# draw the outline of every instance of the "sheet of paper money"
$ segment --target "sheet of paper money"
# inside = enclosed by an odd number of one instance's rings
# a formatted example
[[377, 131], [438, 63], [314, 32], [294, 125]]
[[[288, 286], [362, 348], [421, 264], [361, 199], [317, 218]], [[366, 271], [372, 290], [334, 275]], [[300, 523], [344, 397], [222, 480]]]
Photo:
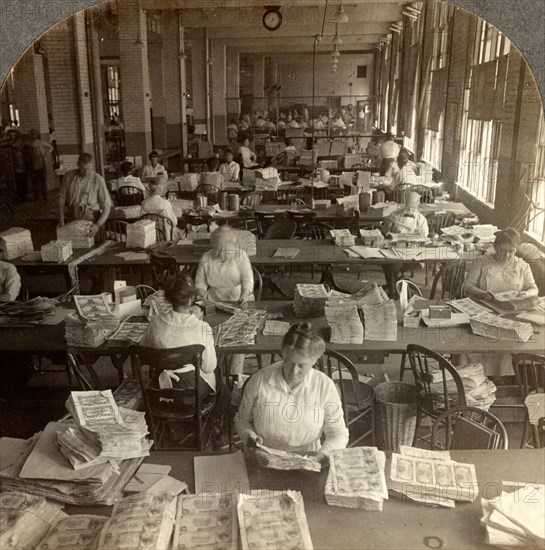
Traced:
[[122, 423], [120, 413], [111, 390], [103, 390], [101, 391], [73, 391], [67, 400], [66, 405], [67, 410], [71, 414], [78, 426], [94, 425], [101, 424], [111, 424]]
[[96, 550], [101, 530], [108, 519], [104, 516], [86, 515], [73, 515], [61, 519], [56, 523], [45, 538], [41, 541], [37, 547], [39, 549], [72, 550], [75, 548], [84, 548], [87, 550]]
[[313, 547], [305, 514], [303, 498], [300, 492], [288, 490], [284, 492], [278, 491], [261, 490], [239, 495], [238, 506], [238, 515], [242, 545], [242, 550], [258, 549], [263, 550], [277, 550], [283, 548], [295, 548], [305, 550], [312, 550]]
[[362, 344], [364, 333], [363, 325], [360, 319], [357, 305], [348, 307], [344, 306], [334, 307], [325, 307], [325, 314], [328, 324], [331, 329], [331, 335], [330, 342], [341, 344]]
[[204, 494], [200, 495], [181, 495], [178, 499], [176, 526], [174, 535], [173, 550], [196, 549], [200, 548], [210, 550], [238, 550], [238, 525], [236, 499], [236, 495], [227, 493], [223, 495]]

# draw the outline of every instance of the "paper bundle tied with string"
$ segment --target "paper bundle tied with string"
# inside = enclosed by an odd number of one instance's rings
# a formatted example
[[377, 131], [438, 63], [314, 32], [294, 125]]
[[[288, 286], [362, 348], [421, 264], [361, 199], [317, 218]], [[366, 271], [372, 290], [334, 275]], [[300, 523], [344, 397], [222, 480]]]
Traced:
[[187, 173], [177, 177], [176, 180], [179, 184], [180, 191], [194, 191], [199, 184], [199, 175], [196, 173]]
[[148, 219], [143, 219], [127, 226], [127, 233], [126, 248], [147, 248], [156, 243], [156, 222]]
[[28, 253], [33, 251], [33, 245], [30, 230], [18, 227], [13, 227], [0, 233], [0, 259], [7, 260], [11, 260], [25, 255]]
[[56, 240], [42, 246], [41, 249], [41, 257], [43, 262], [53, 262], [62, 263], [72, 256], [72, 243], [69, 241], [62, 241]]
[[326, 303], [329, 296], [329, 293], [323, 284], [297, 284], [295, 290], [293, 306], [296, 317], [316, 317], [323, 316]]
[[72, 243], [72, 247], [77, 249], [82, 248], [90, 248], [94, 246], [96, 240], [89, 233], [93, 224], [91, 221], [81, 220], [76, 220], [57, 228], [57, 239], [61, 241], [68, 241]]
[[140, 204], [133, 206], [123, 206], [114, 208], [110, 216], [113, 219], [119, 219], [126, 220], [137, 219], [141, 217], [142, 213]]

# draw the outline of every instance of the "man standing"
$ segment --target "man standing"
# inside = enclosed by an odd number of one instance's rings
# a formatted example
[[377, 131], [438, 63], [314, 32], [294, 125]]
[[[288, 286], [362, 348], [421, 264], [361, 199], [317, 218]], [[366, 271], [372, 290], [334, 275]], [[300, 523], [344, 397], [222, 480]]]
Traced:
[[41, 197], [43, 200], [47, 200], [46, 159], [46, 155], [53, 153], [53, 147], [48, 143], [40, 139], [40, 135], [35, 129], [31, 129], [30, 134], [30, 140], [27, 145], [26, 149], [28, 157], [28, 163], [31, 185], [37, 198]]
[[71, 219], [94, 221], [89, 234], [94, 237], [108, 219], [112, 203], [104, 178], [91, 169], [93, 158], [90, 154], [84, 153], [79, 156], [77, 169], [66, 173], [63, 178], [59, 192], [59, 226], [63, 226], [65, 221], [65, 205], [68, 204]]
[[395, 161], [399, 154], [400, 150], [400, 146], [394, 141], [391, 133], [387, 133], [385, 136], [385, 141], [382, 142], [380, 149], [381, 164], [380, 167], [380, 176], [384, 176], [386, 172], [390, 166]]
[[12, 152], [12, 157], [14, 166], [16, 194], [19, 202], [26, 202], [27, 198], [27, 186], [28, 178], [26, 160], [24, 155], [23, 144], [19, 130], [17, 127], [11, 126], [7, 129], [7, 138], [4, 145], [10, 148]]

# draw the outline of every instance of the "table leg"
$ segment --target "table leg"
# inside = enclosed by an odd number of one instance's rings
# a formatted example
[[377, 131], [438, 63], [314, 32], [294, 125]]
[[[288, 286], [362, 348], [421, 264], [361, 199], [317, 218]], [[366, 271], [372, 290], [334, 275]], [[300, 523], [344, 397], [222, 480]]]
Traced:
[[[123, 371], [125, 361], [129, 356], [129, 352], [121, 354], [113, 355], [110, 356], [111, 363], [118, 372], [118, 376], [119, 384], [123, 383], [124, 379], [124, 369]], [[132, 375], [136, 378], [134, 370], [134, 367], [132, 367]]]

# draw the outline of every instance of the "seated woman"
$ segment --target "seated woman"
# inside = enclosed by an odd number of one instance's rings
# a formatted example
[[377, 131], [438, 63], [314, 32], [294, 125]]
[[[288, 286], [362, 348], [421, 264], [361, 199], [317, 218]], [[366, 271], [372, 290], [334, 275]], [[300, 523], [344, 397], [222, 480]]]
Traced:
[[494, 294], [506, 291], [516, 291], [519, 297], [529, 297], [538, 295], [538, 290], [529, 264], [520, 258], [516, 256], [520, 243], [520, 236], [517, 230], [513, 228], [508, 228], [496, 234], [493, 253], [484, 255], [474, 260], [468, 267], [465, 282], [465, 291], [470, 298], [479, 300], [492, 298]]
[[206, 171], [202, 173], [201, 178], [201, 184], [206, 184], [213, 185], [219, 189], [221, 189], [223, 181], [223, 175], [219, 172], [220, 163], [217, 157], [213, 156], [208, 159], [206, 163], [207, 167]]
[[[529, 264], [520, 258], [516, 256], [520, 243], [520, 234], [515, 228], [507, 228], [496, 234], [493, 253], [483, 255], [468, 264], [464, 285], [465, 291], [470, 298], [477, 300], [486, 300], [493, 298], [494, 294], [507, 291], [515, 291], [518, 298], [537, 296], [538, 290]], [[510, 376], [514, 374], [510, 354], [496, 353], [491, 352], [486, 354], [473, 354], [457, 356], [452, 360], [456, 364], [481, 362], [485, 368], [485, 374], [493, 376]]]
[[[167, 279], [165, 284], [164, 293], [166, 299], [172, 306], [172, 310], [167, 313], [157, 315], [153, 317], [141, 341], [142, 346], [161, 349], [172, 348], [200, 344], [204, 345], [200, 376], [206, 384], [199, 384], [201, 398], [205, 398], [211, 393], [216, 391], [216, 380], [214, 371], [217, 365], [216, 355], [211, 327], [201, 319], [201, 313], [199, 309], [191, 306], [195, 297], [194, 283], [187, 274], [181, 273]], [[194, 387], [195, 378], [194, 370], [188, 369], [184, 372], [176, 372], [174, 378], [167, 376], [158, 379], [161, 387], [176, 387], [182, 389]]]
[[[182, 239], [184, 235], [182, 230], [177, 227], [178, 219], [174, 213], [171, 203], [165, 198], [161, 196], [164, 191], [164, 185], [165, 181], [160, 177], [156, 177], [148, 184], [149, 190], [149, 197], [144, 200], [141, 205], [141, 209], [142, 215], [150, 213], [151, 214], [158, 214], [167, 218], [173, 223], [172, 240], [178, 240]], [[168, 240], [169, 235], [167, 235]]]
[[[118, 190], [122, 187], [132, 187], [136, 188], [140, 190], [145, 194], [147, 194], [147, 190], [139, 178], [133, 175], [134, 166], [130, 161], [126, 161], [121, 164], [120, 169], [122, 175], [118, 178], [112, 186], [112, 191]], [[133, 194], [137, 191], [132, 190]]]
[[237, 301], [241, 303], [253, 299], [254, 279], [250, 260], [245, 252], [236, 246], [236, 236], [230, 226], [223, 225], [211, 233], [211, 242], [213, 249], [203, 254], [198, 265], [195, 283], [196, 291], [198, 298], [214, 301]]
[[[260, 370], [250, 377], [244, 388], [243, 396], [235, 421], [236, 429], [245, 447], [254, 446], [256, 442], [275, 449], [295, 452], [316, 452], [316, 460], [324, 462], [330, 451], [345, 448], [349, 438], [348, 430], [345, 425], [341, 401], [334, 383], [328, 376], [312, 367], [325, 351], [325, 343], [309, 323], [292, 325], [284, 337], [281, 349], [283, 360]], [[326, 439], [321, 442], [322, 434]]]
[[21, 279], [16, 267], [12, 264], [8, 262], [0, 260], [0, 303], [7, 302], [12, 302], [16, 300], [21, 290]]
[[[198, 266], [195, 283], [196, 291], [198, 299], [204, 299], [214, 301], [236, 301], [240, 304], [253, 300], [254, 279], [250, 260], [245, 252], [236, 246], [236, 236], [228, 225], [223, 225], [211, 233], [211, 242], [213, 249], [203, 254]], [[244, 365], [244, 354], [231, 354], [230, 373], [233, 375], [242, 375]]]

